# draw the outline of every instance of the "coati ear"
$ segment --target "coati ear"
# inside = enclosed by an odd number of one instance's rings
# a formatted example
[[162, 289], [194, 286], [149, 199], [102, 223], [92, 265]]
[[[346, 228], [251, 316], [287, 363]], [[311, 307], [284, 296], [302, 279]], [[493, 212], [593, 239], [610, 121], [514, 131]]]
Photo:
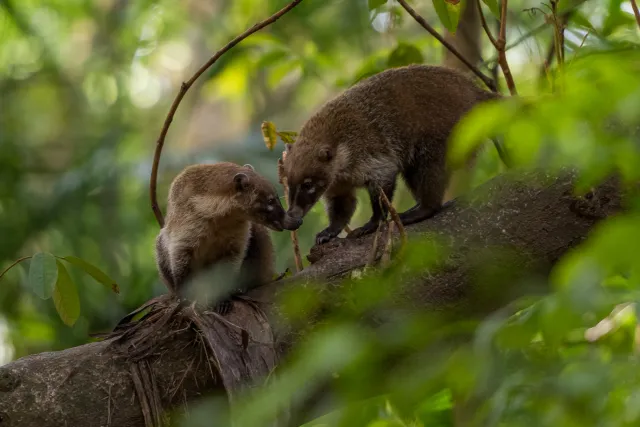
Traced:
[[253, 171], [255, 171], [255, 168], [250, 164], [246, 164], [242, 167], [248, 168]]
[[250, 182], [248, 177], [246, 174], [242, 173], [237, 173], [233, 178], [235, 185], [237, 191], [242, 191], [246, 190], [249, 186]]
[[291, 152], [293, 145], [294, 144], [286, 143], [285, 144], [285, 152], [289, 153], [290, 152]]
[[332, 150], [328, 147], [324, 147], [322, 148], [321, 148], [318, 154], [319, 159], [322, 161], [328, 162], [329, 161], [333, 158], [333, 154]]

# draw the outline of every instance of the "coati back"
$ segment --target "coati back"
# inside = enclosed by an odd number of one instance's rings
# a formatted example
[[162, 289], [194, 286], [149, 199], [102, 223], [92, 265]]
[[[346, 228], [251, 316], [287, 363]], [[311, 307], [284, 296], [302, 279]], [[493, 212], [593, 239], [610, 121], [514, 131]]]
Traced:
[[[265, 226], [277, 231], [282, 231], [286, 215], [274, 187], [263, 177], [256, 173], [250, 165], [241, 166], [226, 162], [209, 165], [193, 165], [186, 168], [175, 178], [170, 187], [165, 224], [156, 240], [156, 260], [161, 275], [172, 293], [181, 294], [187, 281], [219, 264], [226, 264], [238, 275], [234, 278], [242, 292], [270, 281], [274, 273], [274, 259], [272, 243]], [[230, 309], [230, 302], [225, 298], [218, 306], [218, 311], [224, 313]]]
[[289, 186], [289, 215], [300, 220], [322, 195], [325, 199], [330, 225], [316, 236], [316, 243], [321, 244], [335, 237], [347, 226], [356, 208], [355, 188], [366, 187], [370, 196], [373, 214], [366, 224], [352, 232], [350, 236], [356, 237], [375, 231], [378, 221], [386, 217], [386, 209], [379, 205], [379, 187], [392, 201], [397, 175], [401, 174], [417, 202], [415, 206], [399, 215], [404, 225], [411, 224], [432, 216], [440, 207], [449, 176], [446, 166], [447, 141], [456, 123], [477, 104], [501, 96], [479, 88], [470, 78], [455, 70], [439, 66], [413, 65], [386, 70], [360, 82], [325, 104], [304, 124], [294, 144], [290, 146], [285, 165], [285, 172]]

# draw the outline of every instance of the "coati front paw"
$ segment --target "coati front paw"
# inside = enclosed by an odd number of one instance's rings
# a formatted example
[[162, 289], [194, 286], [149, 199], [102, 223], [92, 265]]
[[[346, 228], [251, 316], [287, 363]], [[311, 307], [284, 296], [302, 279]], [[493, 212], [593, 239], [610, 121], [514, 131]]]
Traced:
[[328, 242], [334, 238], [340, 233], [336, 232], [328, 227], [316, 235], [316, 244], [319, 245], [323, 244]]
[[356, 238], [375, 232], [378, 226], [377, 222], [370, 221], [368, 222], [362, 226], [351, 231], [347, 236], [347, 238]]
[[221, 315], [225, 315], [229, 313], [232, 309], [233, 305], [230, 299], [224, 299], [226, 300], [219, 301], [214, 308], [215, 312]]

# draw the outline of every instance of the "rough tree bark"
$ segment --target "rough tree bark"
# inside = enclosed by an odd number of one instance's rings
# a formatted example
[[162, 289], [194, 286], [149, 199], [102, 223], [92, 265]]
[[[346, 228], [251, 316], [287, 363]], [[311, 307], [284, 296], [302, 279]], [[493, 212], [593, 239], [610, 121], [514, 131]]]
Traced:
[[[448, 311], [457, 316], [483, 316], [518, 296], [532, 291], [523, 287], [517, 278], [534, 274], [544, 277], [561, 256], [582, 241], [597, 222], [622, 210], [622, 199], [614, 180], [607, 181], [585, 198], [573, 197], [573, 175], [553, 177], [540, 173], [529, 173], [516, 179], [514, 175], [502, 175], [481, 186], [474, 192], [476, 200], [457, 201], [432, 219], [406, 228], [411, 236], [434, 234], [448, 239], [454, 249], [444, 269], [428, 272], [408, 291], [398, 296], [397, 303], [420, 309]], [[217, 360], [198, 343], [203, 337], [189, 323], [183, 328], [174, 322], [158, 329], [159, 335], [150, 353], [133, 362], [120, 356], [112, 339], [57, 352], [43, 353], [22, 358], [0, 368], [0, 426], [24, 427], [39, 426], [145, 426], [143, 411], [156, 417], [149, 403], [155, 398], [159, 407], [169, 409], [189, 404], [205, 393], [229, 391], [225, 376], [214, 369], [233, 370], [226, 377], [251, 375], [251, 369], [238, 373], [216, 354]], [[367, 262], [372, 236], [358, 239], [335, 241], [311, 251], [312, 266], [290, 279], [272, 283], [256, 290], [251, 295], [271, 318], [271, 324], [275, 326], [278, 315], [274, 302], [281, 290], [311, 280], [322, 286], [336, 281]], [[227, 321], [246, 328], [253, 338], [265, 332], [256, 327], [247, 304], [237, 302]], [[493, 292], [484, 292], [487, 277], [481, 275], [483, 265], [499, 266], [507, 263], [509, 271], [517, 275], [490, 277]], [[282, 355], [300, 335], [281, 329], [274, 339], [276, 352]], [[155, 393], [141, 406], [133, 379], [150, 384]], [[247, 348], [247, 340], [238, 333], [240, 338], [223, 343], [231, 350]], [[504, 257], [504, 252], [494, 248], [507, 248], [513, 256]]]

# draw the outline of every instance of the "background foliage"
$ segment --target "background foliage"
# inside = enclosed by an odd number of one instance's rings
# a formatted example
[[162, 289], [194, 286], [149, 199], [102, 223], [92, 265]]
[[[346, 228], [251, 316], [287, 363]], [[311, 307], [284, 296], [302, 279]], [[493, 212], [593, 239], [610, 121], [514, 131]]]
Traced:
[[[121, 287], [118, 295], [79, 270], [67, 269], [78, 289], [80, 309], [73, 327], [66, 327], [50, 300], [41, 300], [29, 287], [27, 260], [6, 274], [0, 286], [0, 354], [2, 362], [36, 352], [66, 348], [86, 342], [88, 333], [110, 329], [117, 319], [154, 295], [165, 292], [154, 265], [153, 242], [158, 229], [149, 206], [147, 188], [155, 139], [178, 85], [230, 38], [287, 3], [281, 0], [101, 1], [0, 1], [0, 265], [3, 269], [18, 258], [40, 252], [80, 257], [104, 270]], [[639, 202], [632, 197], [630, 214], [605, 222], [578, 250], [563, 259], [550, 279], [548, 296], [520, 302], [515, 317], [499, 314], [478, 324], [447, 324], [427, 313], [394, 316], [384, 329], [368, 329], [355, 321], [395, 289], [394, 270], [380, 278], [354, 279], [334, 320], [320, 326], [296, 354], [271, 389], [252, 400], [245, 415], [262, 421], [273, 414], [274, 401], [301, 397], [324, 378], [337, 375], [340, 380], [334, 396], [356, 404], [323, 420], [321, 425], [422, 426], [451, 425], [451, 396], [492, 396], [477, 413], [497, 425], [637, 425], [640, 416], [635, 303], [638, 297]], [[389, 67], [413, 63], [441, 63], [444, 50], [391, 0], [307, 0], [275, 24], [238, 45], [199, 80], [181, 105], [168, 137], [160, 169], [159, 199], [164, 200], [169, 182], [185, 164], [223, 160], [252, 164], [275, 183], [277, 153], [264, 148], [259, 123], [270, 119], [281, 129], [297, 130], [306, 117], [325, 100], [364, 77]], [[620, 172], [626, 183], [636, 183], [640, 169], [638, 126], [640, 114], [640, 31], [627, 0], [560, 1], [559, 8], [576, 9], [567, 23], [565, 67], [540, 72], [553, 34], [544, 17], [550, 10], [536, 0], [513, 0], [509, 5], [508, 58], [522, 98], [478, 109], [458, 128], [452, 158], [492, 135], [502, 135], [520, 168], [576, 166], [582, 175], [578, 191], [583, 191], [611, 172]], [[454, 27], [461, 4], [418, 0], [411, 3], [440, 31]], [[301, 250], [305, 255], [327, 218], [318, 204], [300, 229]], [[470, 188], [501, 171], [494, 152], [487, 149], [469, 184]], [[595, 344], [584, 339], [584, 333], [619, 304], [623, 304], [612, 318], [613, 329]], [[274, 234], [279, 270], [294, 266], [288, 233]], [[417, 269], [437, 260], [442, 251], [427, 242], [410, 251], [418, 256], [407, 264]], [[497, 54], [483, 35], [483, 56], [490, 66]], [[361, 203], [352, 226], [368, 219], [368, 203]], [[394, 204], [403, 210], [413, 203], [403, 190]], [[485, 13], [493, 24], [498, 3], [486, 1]], [[305, 300], [294, 294], [288, 303], [294, 315]], [[198, 409], [209, 423], [211, 404]], [[457, 336], [474, 337], [462, 345]], [[198, 425], [197, 412], [188, 425]]]

